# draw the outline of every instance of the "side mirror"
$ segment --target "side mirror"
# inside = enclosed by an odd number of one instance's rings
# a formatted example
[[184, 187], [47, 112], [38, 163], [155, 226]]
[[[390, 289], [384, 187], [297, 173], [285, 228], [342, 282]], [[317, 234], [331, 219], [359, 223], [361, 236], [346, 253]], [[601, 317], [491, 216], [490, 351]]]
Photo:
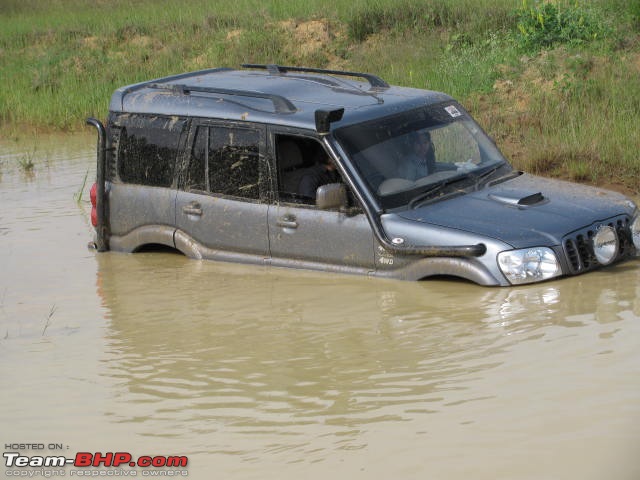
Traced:
[[347, 193], [345, 185], [341, 183], [331, 183], [333, 184], [328, 184], [318, 187], [316, 194], [316, 206], [321, 209], [339, 209], [347, 206]]

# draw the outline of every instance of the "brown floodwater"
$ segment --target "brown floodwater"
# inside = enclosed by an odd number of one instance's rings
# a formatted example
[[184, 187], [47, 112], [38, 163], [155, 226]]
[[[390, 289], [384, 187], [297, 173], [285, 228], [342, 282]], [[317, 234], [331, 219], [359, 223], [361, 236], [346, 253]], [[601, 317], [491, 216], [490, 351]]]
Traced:
[[[129, 452], [135, 455], [188, 455], [188, 475], [195, 479], [538, 479], [640, 479], [640, 262], [635, 261], [582, 276], [517, 288], [486, 288], [454, 281], [406, 282], [193, 260], [171, 253], [97, 253], [86, 248], [93, 235], [89, 220], [88, 190], [95, 173], [94, 135], [0, 141], [0, 433], [5, 452], [15, 443], [60, 444], [68, 458], [79, 452]], [[24, 454], [61, 454], [57, 451], [20, 451]], [[19, 165], [30, 159], [34, 165], [30, 172]]]

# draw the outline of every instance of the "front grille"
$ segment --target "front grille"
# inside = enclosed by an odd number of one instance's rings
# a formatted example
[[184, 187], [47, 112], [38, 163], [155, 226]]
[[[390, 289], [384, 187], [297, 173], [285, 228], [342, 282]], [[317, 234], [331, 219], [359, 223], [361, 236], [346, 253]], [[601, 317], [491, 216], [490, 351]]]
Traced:
[[566, 236], [563, 241], [564, 251], [572, 274], [579, 274], [596, 268], [600, 266], [593, 251], [592, 240], [600, 226], [605, 225], [610, 226], [616, 230], [619, 242], [619, 248], [618, 255], [614, 261], [619, 261], [635, 253], [630, 230], [630, 219], [624, 215], [609, 220], [605, 222], [598, 222], [586, 228], [572, 233]]

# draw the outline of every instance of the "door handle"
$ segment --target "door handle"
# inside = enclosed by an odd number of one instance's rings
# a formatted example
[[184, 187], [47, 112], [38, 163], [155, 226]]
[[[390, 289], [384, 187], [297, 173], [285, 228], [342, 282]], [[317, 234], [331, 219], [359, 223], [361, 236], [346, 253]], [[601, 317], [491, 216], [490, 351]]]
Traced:
[[188, 215], [201, 216], [202, 214], [202, 210], [201, 205], [197, 202], [194, 201], [182, 207], [182, 211], [186, 214]]
[[285, 215], [285, 216], [278, 219], [276, 223], [277, 226], [285, 228], [292, 228], [294, 229], [298, 227], [298, 223], [296, 221], [296, 217], [292, 215]]

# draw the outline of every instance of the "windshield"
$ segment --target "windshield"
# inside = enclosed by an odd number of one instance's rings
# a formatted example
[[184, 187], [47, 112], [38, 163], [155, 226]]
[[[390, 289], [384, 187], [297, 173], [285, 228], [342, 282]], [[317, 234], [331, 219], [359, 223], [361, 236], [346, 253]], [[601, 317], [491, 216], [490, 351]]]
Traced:
[[504, 166], [507, 171], [511, 169], [495, 145], [459, 104], [450, 101], [347, 127], [336, 130], [335, 137], [385, 209], [409, 205], [414, 206], [417, 200], [443, 194], [447, 188], [465, 188], [472, 185], [478, 187], [480, 179], [489, 178]]

